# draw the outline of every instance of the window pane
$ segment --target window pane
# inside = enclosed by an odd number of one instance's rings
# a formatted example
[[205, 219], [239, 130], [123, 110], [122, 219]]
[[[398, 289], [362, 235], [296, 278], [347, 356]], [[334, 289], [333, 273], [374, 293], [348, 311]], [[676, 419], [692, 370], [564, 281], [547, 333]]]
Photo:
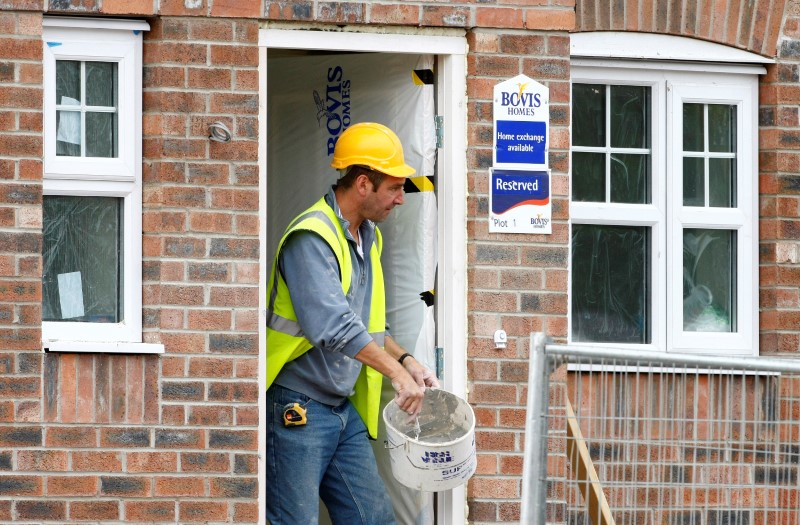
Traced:
[[117, 157], [117, 136], [116, 129], [117, 117], [116, 113], [102, 113], [86, 112], [86, 157]]
[[123, 264], [122, 241], [122, 220], [123, 198], [45, 196], [43, 207], [43, 321], [68, 321], [115, 323], [123, 320], [122, 281]]
[[573, 146], [584, 146], [597, 147], [606, 145], [605, 132], [606, 123], [605, 114], [605, 86], [592, 84], [573, 84], [572, 88], [573, 102], [573, 123], [572, 130]]
[[70, 111], [58, 110], [56, 113], [56, 155], [63, 156], [81, 156], [81, 139], [82, 135], [81, 124], [81, 111]]
[[624, 148], [649, 148], [649, 134], [650, 88], [642, 86], [610, 86], [611, 122], [611, 147]]
[[709, 205], [713, 207], [723, 207], [727, 208], [736, 206], [735, 185], [735, 159], [721, 159], [713, 158], [709, 160]]
[[86, 105], [97, 106], [116, 107], [117, 103], [117, 64], [105, 62], [85, 62], [86, 88]]
[[649, 156], [636, 154], [611, 154], [611, 202], [644, 204], [650, 202], [650, 169]]
[[727, 230], [695, 229], [685, 229], [683, 236], [683, 325], [684, 331], [707, 332], [736, 332], [736, 232]]
[[76, 61], [57, 60], [56, 63], [56, 105], [80, 105], [81, 96], [80, 95], [81, 90], [80, 81], [80, 62]]
[[736, 106], [715, 104], [708, 104], [708, 118], [709, 150], [712, 152], [736, 152]]
[[572, 201], [605, 202], [605, 155], [601, 153], [572, 152]]
[[572, 225], [571, 295], [572, 337], [575, 342], [650, 343], [650, 229], [645, 227], [629, 227], [582, 225]]
[[684, 157], [683, 162], [683, 206], [705, 206], [705, 186], [704, 159], [700, 158]]
[[703, 104], [683, 104], [683, 151], [695, 151], [699, 152], [704, 151], [704, 135]]

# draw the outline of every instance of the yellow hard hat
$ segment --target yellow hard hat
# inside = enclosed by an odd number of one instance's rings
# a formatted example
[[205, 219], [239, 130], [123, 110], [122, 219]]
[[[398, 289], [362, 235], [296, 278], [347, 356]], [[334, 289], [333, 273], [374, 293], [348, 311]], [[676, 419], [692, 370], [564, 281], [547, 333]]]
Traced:
[[401, 142], [395, 133], [387, 127], [379, 123], [366, 122], [354, 124], [346, 129], [340, 136], [335, 145], [331, 166], [335, 169], [344, 169], [353, 165], [363, 165], [394, 177], [407, 177], [415, 174], [415, 169], [405, 163]]

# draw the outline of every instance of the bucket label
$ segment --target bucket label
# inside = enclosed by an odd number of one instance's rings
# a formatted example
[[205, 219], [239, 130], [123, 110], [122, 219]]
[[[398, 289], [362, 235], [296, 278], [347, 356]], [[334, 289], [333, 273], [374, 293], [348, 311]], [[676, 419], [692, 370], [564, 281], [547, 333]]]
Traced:
[[427, 464], [448, 463], [453, 461], [450, 451], [443, 451], [439, 452], [435, 451], [425, 451], [424, 455], [420, 459]]

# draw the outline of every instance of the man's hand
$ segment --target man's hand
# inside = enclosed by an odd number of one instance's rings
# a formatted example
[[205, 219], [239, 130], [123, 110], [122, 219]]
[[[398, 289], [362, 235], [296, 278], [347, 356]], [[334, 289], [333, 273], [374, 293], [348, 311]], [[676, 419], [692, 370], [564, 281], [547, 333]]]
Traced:
[[439, 388], [440, 385], [433, 371], [424, 366], [411, 356], [403, 361], [403, 365], [419, 386], [434, 388]]
[[425, 387], [419, 384], [410, 374], [404, 371], [391, 379], [391, 383], [396, 392], [395, 401], [401, 409], [413, 417], [417, 416], [422, 411]]

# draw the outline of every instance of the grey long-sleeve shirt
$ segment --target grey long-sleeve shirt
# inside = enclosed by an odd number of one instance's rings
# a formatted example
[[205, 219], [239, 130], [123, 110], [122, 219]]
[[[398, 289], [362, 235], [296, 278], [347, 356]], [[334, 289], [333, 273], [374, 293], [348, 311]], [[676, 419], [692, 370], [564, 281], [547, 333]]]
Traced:
[[350, 395], [361, 368], [361, 363], [354, 359], [355, 354], [372, 340], [365, 323], [369, 318], [372, 281], [373, 276], [370, 262], [369, 251], [375, 237], [375, 224], [365, 220], [359, 230], [364, 256], [360, 254], [355, 241], [348, 231], [349, 224], [341, 215], [332, 188], [325, 198], [341, 221], [351, 254], [353, 271], [350, 290], [347, 295], [343, 293], [336, 256], [324, 240], [317, 234], [307, 231], [294, 232], [285, 242], [278, 258], [278, 268], [287, 284], [301, 329], [314, 348], [284, 366], [274, 382], [286, 388], [300, 392], [322, 403], [337, 405]]

